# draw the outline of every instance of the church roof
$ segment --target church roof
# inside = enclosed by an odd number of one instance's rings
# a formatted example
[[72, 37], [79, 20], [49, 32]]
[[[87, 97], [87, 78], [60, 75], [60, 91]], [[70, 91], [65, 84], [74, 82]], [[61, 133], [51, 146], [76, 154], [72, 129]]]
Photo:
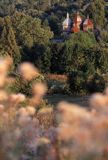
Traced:
[[69, 13], [67, 13], [67, 18], [63, 21], [63, 25], [71, 25], [72, 22], [70, 18], [69, 17]]
[[74, 23], [78, 24], [76, 23], [80, 22], [81, 23], [82, 22], [82, 18], [79, 13], [78, 11], [74, 18]]
[[93, 26], [93, 22], [91, 21], [89, 17], [87, 17], [83, 24], [83, 25], [92, 26]]

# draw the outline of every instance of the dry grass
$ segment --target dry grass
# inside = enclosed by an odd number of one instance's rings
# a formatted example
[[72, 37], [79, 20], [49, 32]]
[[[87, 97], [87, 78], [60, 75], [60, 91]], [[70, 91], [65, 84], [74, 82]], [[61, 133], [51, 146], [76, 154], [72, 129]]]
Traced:
[[49, 74], [45, 75], [48, 80], [56, 80], [62, 82], [67, 82], [68, 78], [66, 75], [62, 75], [54, 74]]
[[[90, 106], [89, 111], [87, 108], [83, 108], [78, 105], [72, 104], [68, 102], [63, 101], [58, 104], [57, 109], [54, 110], [52, 106], [47, 104], [47, 102], [43, 101], [43, 97], [47, 90], [45, 84], [37, 83], [33, 85], [32, 97], [30, 98], [20, 93], [17, 94], [9, 93], [5, 90], [5, 86], [7, 83], [9, 78], [7, 73], [9, 69], [10, 64], [8, 59], [2, 59], [0, 63], [0, 72], [1, 76], [0, 89], [0, 143], [1, 147], [0, 152], [0, 156], [1, 160], [108, 160], [108, 89], [105, 90], [103, 94], [99, 93], [94, 94], [90, 99]], [[23, 68], [23, 73], [22, 80], [27, 81], [34, 78], [34, 72], [37, 76], [34, 66], [30, 64], [25, 64], [32, 68], [29, 68], [33, 74], [29, 77], [26, 72], [27, 70]], [[22, 70], [21, 66], [25, 67], [22, 64], [20, 67], [20, 71]]]

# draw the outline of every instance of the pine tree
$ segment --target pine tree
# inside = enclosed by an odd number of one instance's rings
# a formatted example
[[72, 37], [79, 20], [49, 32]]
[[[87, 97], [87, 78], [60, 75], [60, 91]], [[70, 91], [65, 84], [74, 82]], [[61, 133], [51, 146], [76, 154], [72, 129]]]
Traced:
[[20, 51], [18, 46], [16, 40], [15, 34], [10, 22], [10, 19], [7, 18], [6, 20], [4, 17], [4, 24], [6, 25], [4, 25], [0, 40], [0, 47], [1, 53], [5, 55], [5, 54], [9, 54], [14, 60], [15, 65], [19, 62], [20, 56]]

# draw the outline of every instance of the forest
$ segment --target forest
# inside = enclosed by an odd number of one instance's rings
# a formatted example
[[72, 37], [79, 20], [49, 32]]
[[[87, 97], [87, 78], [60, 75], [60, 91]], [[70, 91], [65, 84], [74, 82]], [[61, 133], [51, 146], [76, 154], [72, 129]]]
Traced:
[[[18, 64], [22, 62], [27, 61], [32, 63], [39, 68], [42, 73], [49, 74], [63, 74], [70, 77], [74, 72], [80, 84], [78, 84], [84, 88], [83, 83], [87, 84], [85, 88], [87, 88], [88, 81], [95, 81], [96, 76], [99, 80], [102, 79], [102, 75], [106, 74], [108, 70], [108, 21], [108, 2], [103, 0], [67, 0], [18, 0], [1, 0], [0, 3], [0, 52], [2, 56], [8, 55], [12, 57], [14, 62], [13, 70], [15, 71]], [[94, 32], [82, 32], [71, 34], [68, 38], [63, 34], [62, 27], [62, 23], [66, 16], [66, 13], [69, 12], [72, 20], [74, 15], [78, 10], [83, 18], [89, 15], [92, 20], [94, 24]], [[53, 39], [62, 39], [62, 42], [54, 42]], [[84, 89], [83, 93], [85, 93], [87, 89]], [[73, 83], [71, 85], [78, 85]], [[77, 83], [76, 79], [74, 83]]]
[[[108, 160], [108, 0], [0, 0], [0, 147], [0, 160]], [[68, 33], [63, 31], [63, 23], [69, 14], [71, 20], [73, 21], [76, 14], [79, 14], [84, 21], [88, 16], [93, 23], [93, 28], [85, 31], [83, 29], [74, 33], [72, 32]]]

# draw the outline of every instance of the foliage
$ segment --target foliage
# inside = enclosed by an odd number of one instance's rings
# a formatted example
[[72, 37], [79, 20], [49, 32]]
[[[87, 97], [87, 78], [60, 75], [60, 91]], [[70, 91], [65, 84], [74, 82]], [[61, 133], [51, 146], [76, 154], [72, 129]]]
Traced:
[[[47, 45], [49, 41], [49, 40], [53, 35], [53, 33], [51, 32], [49, 27], [44, 27], [41, 25], [41, 21], [38, 19], [34, 19], [31, 17], [22, 13], [16, 13], [11, 17], [7, 16], [3, 18], [1, 18], [1, 31], [0, 46], [0, 50], [3, 55], [8, 54], [14, 59], [14, 63], [15, 65], [19, 63], [22, 60], [20, 59], [24, 59], [26, 60], [27, 55], [24, 52], [25, 50], [30, 53], [31, 52], [33, 47], [35, 48], [34, 52], [36, 52], [37, 48], [36, 46], [39, 44], [42, 45]], [[24, 56], [24, 58], [23, 58], [23, 54], [25, 55]], [[29, 60], [30, 62], [30, 58], [29, 56]], [[37, 53], [39, 51], [38, 49]], [[33, 60], [33, 57], [32, 58]]]
[[57, 25], [61, 23], [60, 22], [62, 23], [59, 18], [59, 17], [52, 15], [51, 15], [49, 19], [49, 26], [50, 26], [52, 31], [53, 31], [55, 35], [60, 35], [61, 33], [62, 27], [59, 26], [61, 25]]
[[89, 72], [89, 74], [79, 71], [74, 71], [70, 73], [68, 77], [69, 77], [68, 80], [69, 85], [70, 93], [74, 95], [74, 94], [77, 95], [75, 94], [80, 95], [85, 95], [97, 92], [102, 92], [105, 88], [106, 84], [106, 80], [105, 80], [104, 76], [100, 75], [100, 74], [95, 72], [94, 74], [90, 74]]
[[2, 31], [0, 41], [0, 51], [2, 54], [3, 55], [11, 55], [9, 56], [13, 57], [14, 61], [14, 65], [17, 65], [20, 61], [20, 56], [21, 58], [20, 54], [20, 50], [17, 44], [16, 39], [15, 33], [13, 28], [12, 25], [10, 17], [6, 17], [2, 20], [3, 22]]
[[59, 44], [53, 44], [51, 50], [53, 54], [52, 53], [51, 66], [51, 71], [55, 73], [63, 73], [67, 74], [74, 70], [77, 71], [81, 71], [89, 74], [93, 74], [97, 71], [101, 73], [107, 73], [108, 51], [107, 47], [101, 45], [101, 41], [99, 44], [97, 43], [93, 34], [94, 33], [87, 32], [85, 33], [82, 32], [78, 33], [72, 34], [72, 37], [68, 40], [63, 43]]
[[[69, 74], [72, 72], [80, 72], [84, 75], [94, 75], [95, 73], [104, 74], [108, 73], [108, 33], [107, 35], [108, 29], [107, 2], [103, 0], [96, 0], [92, 1], [86, 0], [72, 0], [74, 1], [66, 0], [19, 0], [1, 0], [0, 3], [0, 54], [4, 56], [9, 55], [12, 57], [14, 62], [13, 67], [14, 71], [16, 70], [16, 66], [20, 63], [26, 61], [31, 62], [40, 69], [40, 71], [44, 73]], [[94, 32], [82, 32], [76, 33], [69, 35], [63, 37], [62, 30], [62, 23], [66, 16], [66, 13], [69, 12], [72, 20], [76, 11], [79, 11], [81, 15], [85, 18], [89, 14], [94, 23]], [[57, 42], [61, 38], [62, 38], [62, 42]], [[27, 85], [24, 90], [26, 91]]]
[[100, 75], [96, 73], [97, 74], [92, 75], [94, 76], [88, 77], [87, 83], [86, 81], [87, 85], [86, 84], [87, 88], [87, 89], [89, 93], [100, 92], [102, 92], [105, 88], [105, 79]]
[[45, 27], [41, 25], [41, 20], [34, 18], [33, 18], [30, 16], [26, 15], [22, 13], [15, 13], [12, 18], [11, 21], [12, 19], [12, 23], [14, 30], [15, 28], [17, 40], [19, 45], [24, 46], [22, 47], [27, 46], [25, 47], [31, 48], [33, 45], [38, 44], [44, 44], [48, 43], [49, 39], [52, 38], [53, 35], [52, 32], [51, 32], [49, 27]]
[[14, 82], [13, 83], [8, 85], [7, 88], [8, 91], [11, 92], [15, 93], [19, 93], [19, 92], [24, 94], [28, 96], [32, 96], [32, 87], [34, 83], [39, 82], [45, 82], [45, 80], [43, 76], [42, 75], [38, 75], [40, 76], [34, 78], [30, 81], [22, 81], [22, 78], [18, 75], [16, 75], [14, 79]]
[[[77, 33], [73, 34], [71, 38], [65, 42], [65, 47], [62, 54], [61, 61], [59, 61], [59, 63], [62, 62], [63, 64], [63, 68], [65, 69], [64, 72], [68, 73], [72, 71], [73, 70], [83, 70], [84, 66], [86, 62], [86, 53], [84, 51], [85, 49], [89, 49], [88, 50], [96, 44], [96, 42], [95, 38], [93, 34], [88, 32], [87, 33], [79, 32], [81, 33]], [[87, 57], [88, 59], [88, 56]]]
[[96, 27], [103, 27], [105, 23], [105, 1], [103, 0], [95, 0], [91, 2], [89, 7], [87, 9], [87, 14], [88, 12], [90, 16], [94, 21], [94, 23]]
[[41, 53], [37, 58], [35, 61], [36, 66], [44, 73], [50, 73], [51, 71], [51, 57], [52, 55], [51, 50], [49, 46], [44, 46], [42, 51], [42, 47], [41, 49], [40, 47]]
[[82, 95], [87, 94], [86, 85], [86, 75], [82, 72], [74, 71], [70, 73], [69, 76], [68, 80], [69, 86], [71, 93], [71, 94], [75, 95], [73, 94], [77, 94], [78, 96], [78, 94]]
[[66, 63], [65, 65], [66, 58], [64, 54], [65, 50], [65, 46], [64, 43], [53, 43], [55, 44], [51, 44], [51, 50], [52, 54], [51, 61], [51, 72], [54, 73], [59, 73], [60, 74], [65, 72], [65, 67]]

